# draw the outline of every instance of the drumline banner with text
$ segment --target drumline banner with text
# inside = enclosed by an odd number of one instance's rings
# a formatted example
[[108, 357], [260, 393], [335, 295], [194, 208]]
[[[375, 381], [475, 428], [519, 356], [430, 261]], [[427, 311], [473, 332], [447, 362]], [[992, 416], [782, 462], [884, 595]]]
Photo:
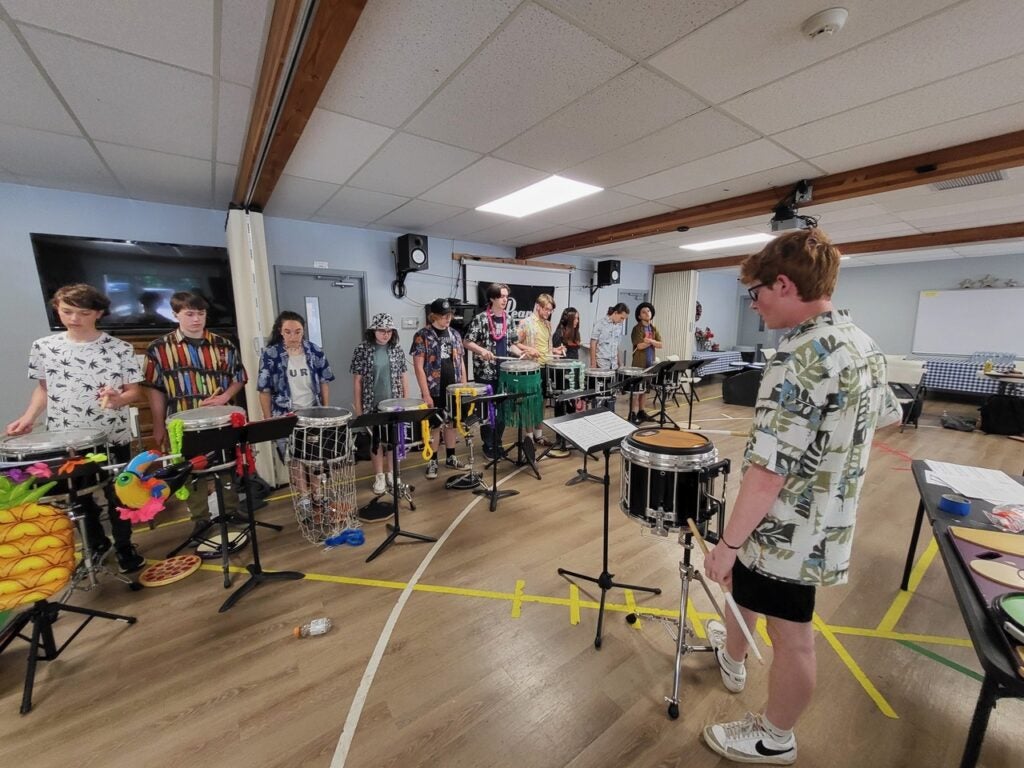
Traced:
[[[524, 285], [508, 283], [510, 295], [506, 310], [512, 317], [515, 323], [519, 323], [533, 312], [536, 298], [541, 294], [547, 294], [553, 296], [556, 288], [552, 285]], [[486, 291], [491, 283], [479, 282], [477, 286], [477, 304], [482, 308], [486, 308], [489, 303], [486, 297]], [[552, 318], [552, 322], [557, 322], [557, 316]]]

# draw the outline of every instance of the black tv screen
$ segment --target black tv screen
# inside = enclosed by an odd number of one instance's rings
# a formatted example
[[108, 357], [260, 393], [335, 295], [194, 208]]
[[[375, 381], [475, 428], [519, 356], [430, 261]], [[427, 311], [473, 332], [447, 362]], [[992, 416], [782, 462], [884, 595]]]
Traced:
[[42, 291], [51, 330], [62, 330], [56, 311], [51, 305], [52, 296], [61, 286], [86, 282], [106, 294], [111, 301], [110, 312], [99, 322], [99, 327], [115, 332], [154, 332], [177, 327], [168, 301], [175, 292], [188, 290], [202, 294], [209, 303], [207, 328], [232, 329], [236, 326], [232, 284], [227, 249], [222, 247], [184, 245], [32, 233], [31, 237]]

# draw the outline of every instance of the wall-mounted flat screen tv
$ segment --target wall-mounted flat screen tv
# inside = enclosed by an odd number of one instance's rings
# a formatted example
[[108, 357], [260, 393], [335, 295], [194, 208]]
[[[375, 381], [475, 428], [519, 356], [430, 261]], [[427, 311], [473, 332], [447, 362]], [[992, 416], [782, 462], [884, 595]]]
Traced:
[[31, 237], [41, 287], [51, 330], [61, 330], [62, 326], [50, 302], [56, 290], [65, 285], [76, 283], [88, 283], [106, 294], [111, 300], [110, 313], [99, 322], [99, 327], [117, 333], [150, 333], [177, 327], [168, 301], [175, 292], [186, 290], [201, 293], [210, 304], [207, 320], [208, 328], [233, 329], [236, 325], [231, 276], [227, 248], [80, 237], [33, 233]]

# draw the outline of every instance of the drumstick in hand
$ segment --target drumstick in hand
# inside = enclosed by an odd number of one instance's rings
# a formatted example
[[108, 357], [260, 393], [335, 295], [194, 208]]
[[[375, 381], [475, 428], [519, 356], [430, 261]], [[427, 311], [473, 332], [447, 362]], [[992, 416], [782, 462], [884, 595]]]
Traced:
[[[755, 657], [762, 664], [764, 664], [764, 660], [750, 631], [743, 617], [737, 604], [729, 591], [723, 589], [723, 593], [727, 604], [735, 617], [744, 636], [747, 641], [749, 646]], [[705, 556], [710, 552], [706, 542], [700, 533], [692, 518], [687, 518], [687, 523], [693, 535]]]

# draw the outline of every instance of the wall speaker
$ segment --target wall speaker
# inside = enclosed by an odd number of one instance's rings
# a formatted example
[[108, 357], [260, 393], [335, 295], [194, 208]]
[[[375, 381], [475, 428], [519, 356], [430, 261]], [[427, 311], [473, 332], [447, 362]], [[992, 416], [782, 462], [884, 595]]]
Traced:
[[604, 260], [598, 262], [597, 277], [597, 284], [601, 287], [620, 283], [620, 260]]
[[428, 269], [427, 236], [412, 234], [404, 234], [397, 239], [396, 260], [396, 271], [402, 273]]

